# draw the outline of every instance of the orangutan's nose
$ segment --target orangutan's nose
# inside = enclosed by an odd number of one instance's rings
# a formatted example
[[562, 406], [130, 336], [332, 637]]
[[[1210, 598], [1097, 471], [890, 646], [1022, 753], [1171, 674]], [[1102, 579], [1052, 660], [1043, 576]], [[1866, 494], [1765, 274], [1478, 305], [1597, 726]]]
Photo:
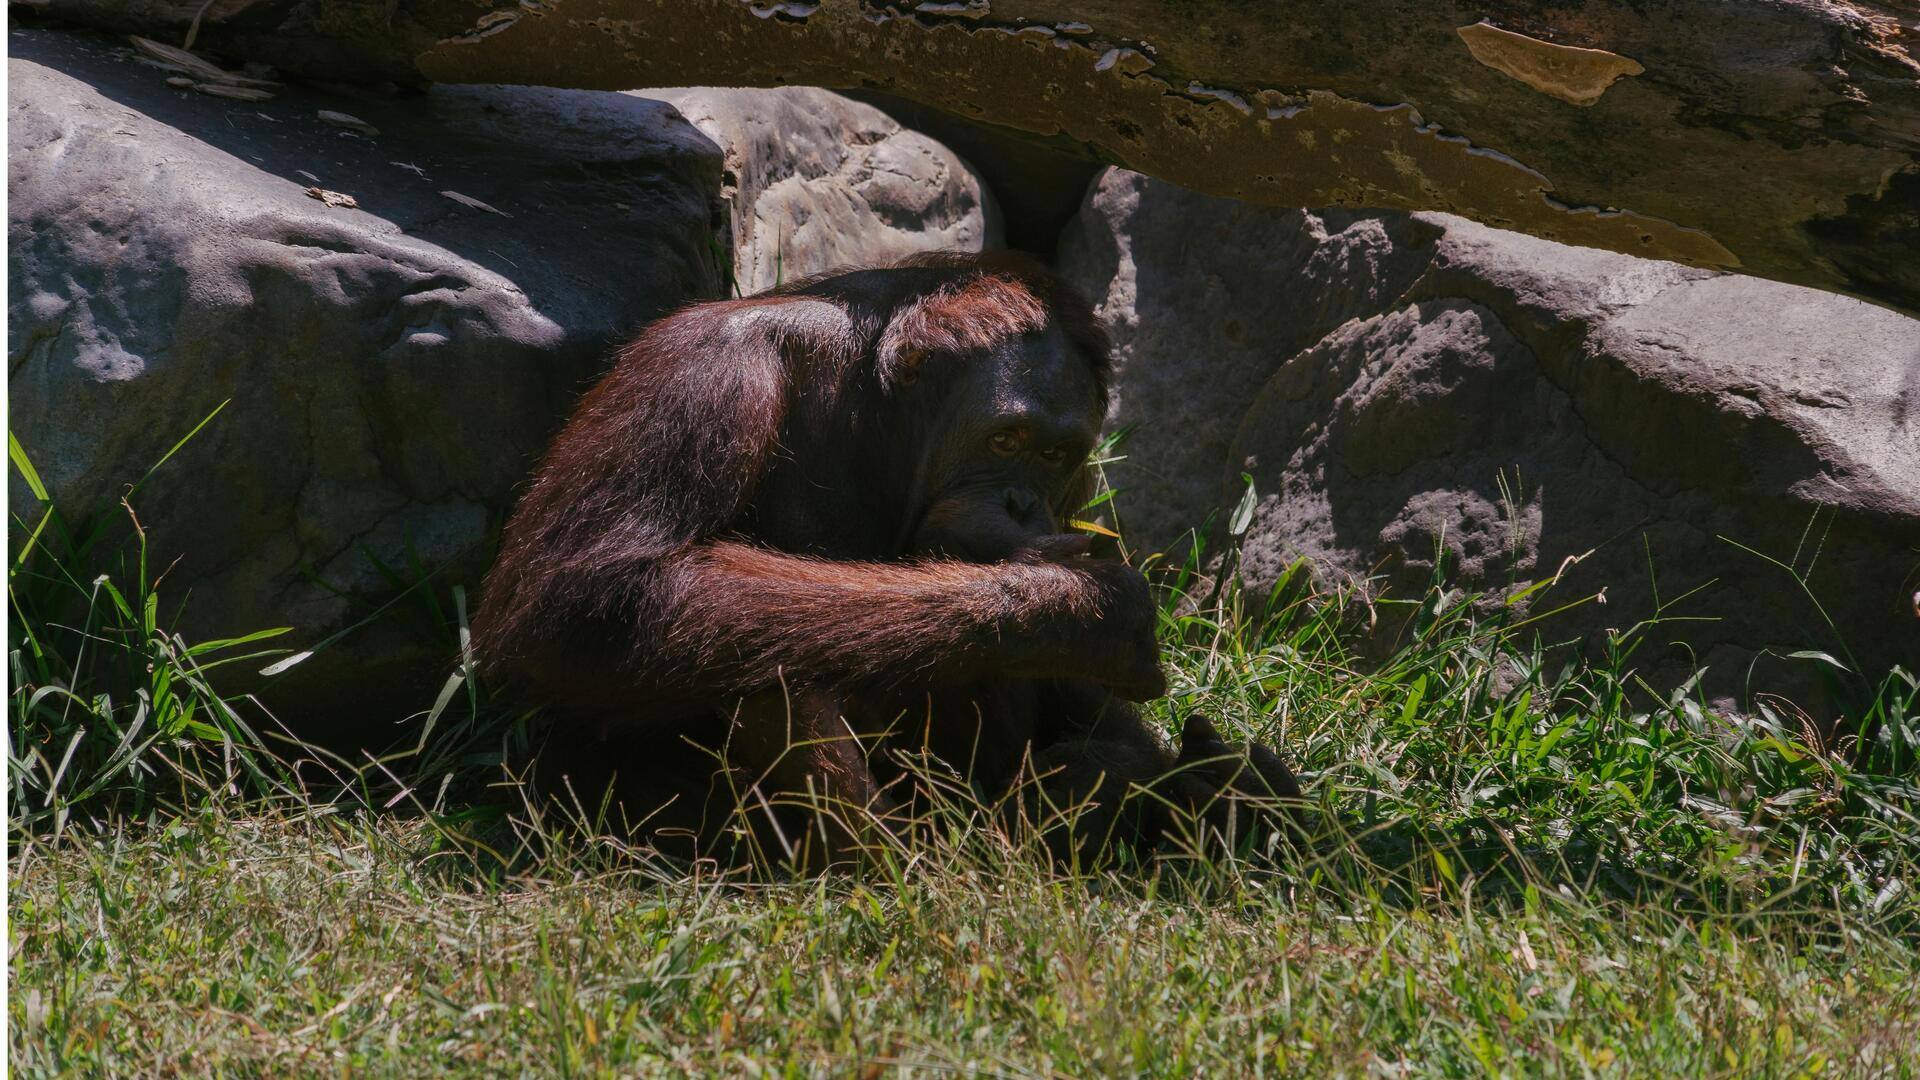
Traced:
[[1005, 490], [1005, 505], [1008, 512], [1016, 521], [1025, 524], [1032, 522], [1040, 508], [1040, 501], [1031, 491], [1024, 488], [1015, 487]]

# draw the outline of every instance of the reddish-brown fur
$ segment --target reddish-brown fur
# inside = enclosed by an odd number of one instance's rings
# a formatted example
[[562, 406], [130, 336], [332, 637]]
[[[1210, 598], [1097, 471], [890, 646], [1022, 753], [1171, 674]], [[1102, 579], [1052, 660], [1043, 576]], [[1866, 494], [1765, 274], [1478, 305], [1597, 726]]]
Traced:
[[[580, 403], [508, 524], [474, 624], [474, 643], [486, 671], [553, 702], [561, 770], [622, 772], [616, 789], [631, 803], [682, 802], [666, 819], [695, 836], [710, 836], [721, 781], [796, 791], [815, 785], [858, 806], [887, 802], [850, 737], [884, 728], [917, 702], [942, 747], [983, 749], [1000, 773], [1031, 748], [1046, 752], [1101, 731], [1101, 755], [1128, 763], [1104, 772], [1146, 781], [1175, 763], [1123, 705], [1095, 683], [1141, 698], [1158, 695], [1150, 601], [1139, 573], [1117, 562], [1042, 556], [999, 564], [916, 558], [901, 549], [903, 518], [913, 507], [919, 428], [901, 388], [932, 379], [918, 400], [939, 401], [937, 380], [969, 353], [1058, 326], [1106, 392], [1107, 345], [1086, 304], [1033, 264], [1008, 256], [931, 256], [891, 268], [806, 280], [759, 297], [691, 306], [648, 327]], [[727, 774], [687, 747], [728, 752], [743, 771]]]

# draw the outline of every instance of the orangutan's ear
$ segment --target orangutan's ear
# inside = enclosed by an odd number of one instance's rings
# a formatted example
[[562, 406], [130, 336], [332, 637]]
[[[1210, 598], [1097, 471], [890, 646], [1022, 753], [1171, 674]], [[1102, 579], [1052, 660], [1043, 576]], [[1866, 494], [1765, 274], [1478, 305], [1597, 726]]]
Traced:
[[882, 338], [877, 351], [876, 371], [879, 375], [879, 384], [890, 390], [899, 390], [920, 381], [920, 371], [927, 360], [927, 350], [922, 346], [901, 340], [898, 335], [888, 334]]
[[927, 349], [911, 347], [903, 350], [887, 365], [887, 378], [891, 385], [902, 387], [912, 386], [918, 381], [922, 366], [927, 356]]

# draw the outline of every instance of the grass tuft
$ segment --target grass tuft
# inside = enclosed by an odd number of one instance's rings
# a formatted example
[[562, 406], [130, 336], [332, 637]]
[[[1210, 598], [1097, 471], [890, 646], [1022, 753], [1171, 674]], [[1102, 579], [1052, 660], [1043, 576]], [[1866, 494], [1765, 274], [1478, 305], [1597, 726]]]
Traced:
[[94, 507], [72, 520], [54, 503], [17, 436], [9, 434], [9, 455], [18, 479], [36, 503], [31, 520], [14, 517], [9, 566], [9, 829], [15, 833], [61, 832], [78, 817], [98, 825], [115, 815], [144, 813], [158, 806], [186, 807], [213, 795], [293, 791], [289, 771], [262, 743], [254, 725], [267, 714], [250, 698], [222, 693], [215, 685], [222, 667], [270, 659], [287, 651], [265, 644], [291, 628], [273, 628], [191, 644], [173, 629], [181, 613], [161, 601], [167, 569], [151, 566], [148, 539], [134, 505], [147, 480], [220, 412], [218, 407], [112, 504]]

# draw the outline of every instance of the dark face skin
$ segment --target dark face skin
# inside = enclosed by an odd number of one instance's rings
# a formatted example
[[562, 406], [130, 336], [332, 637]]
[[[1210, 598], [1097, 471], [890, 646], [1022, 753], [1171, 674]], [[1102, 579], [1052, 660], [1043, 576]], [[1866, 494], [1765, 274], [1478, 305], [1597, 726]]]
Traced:
[[1098, 386], [1088, 364], [1056, 326], [1042, 333], [1026, 335], [983, 353], [959, 359], [959, 372], [948, 391], [917, 476], [916, 489], [929, 493], [906, 546], [913, 554], [935, 554], [975, 562], [1001, 562], [1040, 538], [1062, 532], [1064, 514], [1076, 508], [1064, 505], [1076, 474], [1096, 442], [1104, 414]]

